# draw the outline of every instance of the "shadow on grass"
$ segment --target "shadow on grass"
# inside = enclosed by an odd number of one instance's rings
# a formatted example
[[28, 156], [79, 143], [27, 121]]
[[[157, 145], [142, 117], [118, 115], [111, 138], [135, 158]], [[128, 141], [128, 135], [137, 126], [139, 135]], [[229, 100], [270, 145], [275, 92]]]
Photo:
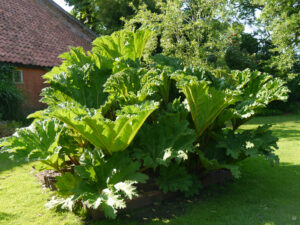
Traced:
[[249, 124], [264, 124], [268, 123], [273, 124], [277, 124], [289, 122], [294, 122], [292, 123], [299, 124], [300, 122], [300, 114], [290, 114], [292, 115], [271, 116], [267, 116], [261, 117], [261, 116], [253, 118], [253, 119], [246, 123]]
[[300, 125], [299, 123], [299, 127], [298, 131], [297, 129], [281, 129], [273, 128], [272, 131], [274, 135], [280, 139], [285, 139], [300, 140], [300, 134], [299, 136], [300, 130]]
[[7, 220], [8, 221], [17, 217], [15, 214], [11, 214], [0, 212], [0, 222], [3, 221]]
[[199, 196], [191, 198], [187, 198], [179, 197], [171, 201], [139, 210], [136, 210], [125, 215], [120, 215], [116, 221], [105, 220], [97, 221], [88, 221], [88, 224], [100, 225], [115, 224], [157, 224], [192, 225], [204, 224], [207, 225], [238, 225], [242, 224], [249, 225], [265, 225], [270, 224], [279, 225], [283, 224], [300, 225], [300, 165], [295, 165], [284, 163], [279, 166], [271, 167], [267, 161], [260, 159], [250, 159], [241, 163], [242, 177], [234, 182], [226, 184], [222, 186], [215, 186], [201, 192]]
[[16, 161], [12, 160], [9, 158], [9, 154], [5, 153], [0, 153], [0, 173], [14, 168], [15, 167], [21, 166], [21, 165], [25, 164], [29, 163], [25, 161]]

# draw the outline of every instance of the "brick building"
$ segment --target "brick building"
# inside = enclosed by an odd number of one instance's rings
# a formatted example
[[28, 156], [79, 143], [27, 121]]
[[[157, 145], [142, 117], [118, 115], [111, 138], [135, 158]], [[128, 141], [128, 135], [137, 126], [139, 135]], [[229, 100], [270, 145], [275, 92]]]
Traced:
[[41, 108], [42, 104], [39, 102], [41, 89], [44, 87], [42, 76], [53, 67], [60, 64], [58, 57], [61, 53], [68, 51], [68, 46], [82, 46], [88, 51], [91, 47], [91, 43], [96, 37], [94, 33], [87, 28], [59, 6], [51, 0], [0, 0], [0, 62], [14, 64], [18, 69], [18, 74], [14, 75], [14, 80], [18, 88], [22, 89], [26, 99], [25, 107], [30, 110]]

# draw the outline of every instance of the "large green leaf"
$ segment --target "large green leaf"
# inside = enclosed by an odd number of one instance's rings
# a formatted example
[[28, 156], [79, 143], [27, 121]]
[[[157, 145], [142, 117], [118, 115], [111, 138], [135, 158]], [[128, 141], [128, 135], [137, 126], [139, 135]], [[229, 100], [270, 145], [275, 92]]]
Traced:
[[230, 128], [225, 128], [219, 132], [215, 132], [211, 134], [211, 142], [203, 150], [199, 155], [202, 164], [207, 171], [220, 169], [222, 168], [226, 168], [231, 170], [234, 176], [238, 178], [240, 175], [238, 171], [238, 166], [236, 163], [249, 157], [253, 157], [262, 156], [269, 160], [271, 164], [278, 164], [279, 160], [278, 156], [275, 154], [275, 150], [279, 148], [276, 143], [279, 139], [272, 135], [272, 131], [270, 129], [271, 125], [263, 125], [256, 129], [250, 130], [235, 131]]
[[110, 218], [115, 218], [118, 209], [121, 209], [126, 207], [125, 199], [131, 199], [135, 196], [137, 196], [136, 186], [133, 185], [139, 182], [144, 183], [148, 177], [141, 173], [137, 172], [140, 167], [140, 163], [136, 161], [132, 161], [127, 153], [118, 153], [107, 159], [101, 152], [96, 150], [87, 152], [81, 156], [81, 165], [75, 167], [74, 174], [70, 173], [66, 173], [57, 179], [56, 187], [58, 188], [58, 193], [59, 197], [55, 197], [52, 201], [48, 203], [48, 207], [55, 207], [59, 206], [72, 211], [78, 201], [90, 208], [103, 210], [106, 216]]
[[66, 101], [71, 102], [75, 101], [90, 108], [99, 108], [107, 99], [107, 94], [103, 93], [103, 86], [111, 72], [103, 69], [101, 64], [97, 55], [86, 55], [84, 51], [80, 48], [72, 48], [70, 52], [66, 54], [66, 60], [60, 67], [56, 67], [44, 76], [46, 82], [50, 84], [50, 87], [45, 88], [42, 93], [43, 99], [41, 100], [49, 105], [56, 105]]
[[[230, 170], [234, 178], [238, 179], [241, 175], [241, 173], [239, 169], [239, 166], [235, 164], [230, 164], [223, 162], [219, 162], [221, 161], [217, 160], [217, 157], [212, 159], [208, 159], [203, 152], [201, 152], [198, 154], [201, 162], [201, 165], [205, 168], [205, 172], [214, 171], [222, 169], [226, 169]], [[216, 151], [220, 150], [218, 148], [218, 150], [214, 149]], [[212, 151], [212, 149], [208, 149], [211, 151]], [[217, 154], [218, 154], [218, 152], [214, 152]]]
[[144, 104], [125, 107], [122, 111], [119, 112], [115, 121], [104, 118], [99, 112], [90, 112], [85, 108], [78, 105], [73, 105], [65, 104], [55, 108], [51, 115], [63, 122], [80, 134], [97, 148], [105, 151], [110, 154], [116, 152], [125, 150], [129, 145], [144, 122], [152, 112], [158, 108], [158, 104], [154, 102], [145, 102]]
[[137, 158], [144, 161], [143, 164], [145, 168], [150, 167], [156, 169], [157, 167], [162, 165], [167, 167], [170, 163], [173, 158], [178, 162], [188, 159], [188, 153], [192, 151], [193, 147], [193, 143], [196, 139], [194, 131], [188, 127], [189, 124], [187, 120], [181, 120], [180, 114], [171, 113], [173, 114], [163, 115], [158, 121], [151, 125], [145, 124], [137, 136], [133, 144], [134, 148], [134, 153]]
[[[284, 82], [278, 78], [274, 78], [270, 75], [256, 71], [252, 72], [249, 69], [244, 71], [233, 71], [231, 75], [233, 80], [233, 88], [235, 93], [239, 99], [237, 103], [234, 108], [237, 119], [246, 120], [256, 114], [260, 109], [264, 108], [271, 102], [275, 100], [287, 100], [289, 91]], [[238, 127], [241, 124], [237, 124]]]
[[244, 159], [248, 157], [255, 157], [261, 155], [267, 158], [270, 162], [275, 163], [279, 162], [278, 156], [275, 155], [274, 151], [278, 148], [277, 144], [278, 138], [272, 135], [272, 131], [270, 129], [271, 125], [264, 125], [252, 130], [245, 130], [240, 132], [236, 132], [231, 130], [224, 130], [224, 131], [217, 144], [217, 148], [226, 148], [226, 154], [236, 161]]
[[96, 39], [93, 43], [94, 47], [92, 51], [108, 58], [113, 61], [118, 60], [121, 58], [126, 59], [130, 59], [134, 61], [142, 58], [143, 52], [148, 40], [153, 33], [149, 30], [138, 30], [134, 32], [122, 30], [114, 33], [110, 36], [103, 36]]
[[138, 69], [130, 68], [117, 73], [111, 76], [104, 85], [105, 89], [104, 91], [110, 94], [110, 98], [117, 100], [124, 104], [135, 104], [143, 102], [149, 97], [153, 94], [153, 89], [151, 86], [151, 80], [154, 80], [148, 74], [145, 68]]
[[177, 164], [173, 164], [168, 167], [161, 167], [160, 170], [160, 175], [156, 180], [157, 183], [164, 193], [171, 192], [181, 191], [182, 192], [189, 192], [189, 190], [194, 187], [192, 187], [193, 183], [193, 177], [192, 175], [188, 173], [187, 169], [182, 165], [181, 166]]
[[13, 136], [1, 139], [0, 142], [0, 147], [2, 151], [7, 152], [12, 155], [13, 158], [17, 160], [25, 159], [33, 161], [39, 160], [51, 167], [59, 171], [59, 160], [61, 153], [62, 148], [59, 144], [59, 139], [62, 132], [63, 128], [56, 119], [50, 119], [52, 120], [36, 121], [28, 127], [19, 129], [15, 132]]
[[220, 115], [224, 109], [233, 103], [234, 99], [232, 96], [224, 91], [214, 89], [213, 87], [209, 87], [207, 82], [203, 81], [193, 81], [186, 83], [181, 88], [187, 99], [189, 107], [195, 127], [197, 137], [201, 136], [204, 131], [214, 122], [218, 115]]
[[166, 106], [169, 102], [170, 95], [171, 81], [169, 74], [173, 71], [168, 68], [155, 68], [151, 69], [141, 68], [131, 68], [129, 69], [125, 69], [113, 75], [109, 78], [105, 84], [105, 89], [104, 91], [110, 94], [110, 98], [118, 101], [122, 104], [135, 104], [143, 102], [147, 99], [156, 100], [158, 101], [163, 100]]
[[49, 105], [56, 105], [65, 102], [77, 102], [89, 108], [98, 108], [107, 101], [107, 93], [102, 92], [104, 88], [103, 86], [109, 76], [116, 72], [121, 71], [127, 68], [135, 66], [140, 66], [136, 60], [140, 60], [147, 41], [151, 35], [151, 32], [147, 30], [139, 30], [135, 32], [123, 31], [116, 32], [110, 36], [101, 37], [95, 40], [94, 45], [95, 45], [91, 52], [86, 53], [81, 47], [77, 48], [71, 48], [69, 52], [65, 53], [60, 56], [63, 60], [63, 63], [58, 67], [54, 68], [44, 76], [46, 83], [50, 84], [50, 87], [45, 88], [42, 93], [42, 101]]

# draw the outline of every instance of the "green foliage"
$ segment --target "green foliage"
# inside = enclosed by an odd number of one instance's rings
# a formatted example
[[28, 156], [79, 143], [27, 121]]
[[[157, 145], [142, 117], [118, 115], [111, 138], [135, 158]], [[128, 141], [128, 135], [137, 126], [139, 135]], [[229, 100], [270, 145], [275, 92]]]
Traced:
[[241, 50], [243, 50], [250, 54], [254, 54], [258, 52], [259, 48], [259, 44], [260, 44], [258, 40], [252, 35], [247, 33], [243, 33], [241, 36], [241, 42], [240, 46]]
[[109, 93], [111, 99], [117, 100], [124, 104], [135, 104], [144, 102], [149, 96], [153, 95], [154, 91], [152, 87], [152, 82], [149, 82], [149, 79], [154, 79], [151, 76], [151, 71], [149, 74], [144, 68], [140, 69], [130, 68], [131, 69], [126, 69], [122, 71], [112, 75], [105, 84], [105, 92]]
[[[268, 51], [264, 50], [264, 48], [267, 48], [267, 44], [260, 40], [253, 34], [235, 31], [235, 33], [231, 35], [230, 40], [231, 38], [231, 45], [227, 49], [224, 57], [227, 65], [231, 70], [244, 70], [248, 68], [252, 70], [262, 69], [264, 63], [268, 56]], [[266, 72], [266, 70], [261, 70]]]
[[8, 121], [10, 122], [6, 121], [8, 122], [0, 123], [0, 138], [9, 136], [13, 134], [17, 128], [23, 127], [22, 126], [23, 124], [19, 122], [15, 121]]
[[181, 59], [186, 65], [224, 65], [222, 58], [224, 53], [229, 42], [228, 36], [230, 33], [230, 25], [228, 22], [229, 18], [226, 15], [226, 1], [221, 0], [215, 1], [192, 1], [178, 0], [174, 1], [168, 0], [167, 1], [159, 0], [157, 3], [158, 12], [154, 12], [146, 7], [140, 7], [135, 16], [126, 21], [125, 28], [134, 29], [139, 27], [154, 30], [155, 32], [152, 38], [148, 49], [150, 52], [159, 53]]
[[16, 68], [8, 64], [6, 64], [0, 63], [0, 119], [7, 120], [11, 120], [18, 119], [21, 105], [24, 100], [24, 98], [20, 90], [16, 88], [16, 87], [13, 81], [13, 77], [16, 72], [17, 72]]
[[292, 68], [293, 64], [299, 60], [299, 53], [300, 33], [299, 29], [300, 21], [300, 3], [296, 0], [285, 1], [273, 0], [267, 2], [260, 0], [254, 0], [253, 2], [262, 5], [262, 12], [260, 18], [266, 25], [266, 29], [270, 32], [274, 46], [277, 46], [272, 50], [282, 53], [273, 57], [273, 64], [286, 71], [291, 68]]
[[51, 72], [47, 73], [44, 77], [51, 86], [43, 90], [42, 96], [44, 96], [41, 101], [49, 105], [56, 105], [65, 102], [77, 102], [90, 108], [97, 108], [105, 102], [107, 96], [103, 92], [103, 85], [108, 77], [107, 70], [103, 68], [97, 54], [87, 56], [82, 48], [72, 48], [70, 52], [60, 56], [66, 61], [59, 67], [55, 67]]
[[230, 69], [235, 70], [243, 70], [248, 68], [253, 69], [255, 69], [256, 65], [254, 58], [250, 57], [247, 53], [242, 51], [239, 47], [235, 46], [228, 48], [225, 55], [225, 59], [226, 63]]
[[184, 160], [188, 160], [188, 153], [193, 151], [193, 143], [195, 139], [195, 135], [193, 131], [188, 127], [189, 125], [187, 121], [181, 119], [179, 114], [168, 114], [163, 116], [154, 124], [149, 125], [145, 124], [138, 135], [134, 143], [134, 153], [137, 158], [144, 161], [143, 162], [144, 167], [150, 167], [155, 169], [159, 166], [163, 166], [168, 167], [168, 166], [172, 160], [176, 160], [178, 163]]
[[205, 130], [209, 127], [222, 112], [228, 106], [233, 103], [233, 97], [226, 93], [222, 91], [220, 91], [208, 86], [207, 82], [203, 81], [192, 81], [181, 88], [188, 102], [190, 112], [193, 119], [196, 133], [197, 137], [201, 136]]
[[64, 158], [63, 149], [59, 144], [59, 140], [63, 127], [54, 120], [45, 120], [43, 121], [36, 121], [28, 127], [26, 128], [17, 129], [13, 136], [5, 138], [0, 140], [0, 146], [3, 152], [6, 152], [11, 154], [15, 160], [22, 160], [25, 158], [30, 161], [40, 161], [50, 167], [59, 171], [61, 170], [61, 165], [65, 162]]
[[[56, 184], [58, 191], [48, 206], [75, 211], [81, 208], [102, 210], [108, 218], [115, 218], [118, 210], [126, 207], [126, 200], [134, 198], [137, 194], [138, 183], [144, 183], [149, 176], [151, 181], [164, 192], [183, 192], [189, 196], [197, 194], [201, 185], [200, 178], [210, 170], [229, 169], [237, 179], [240, 175], [237, 162], [249, 157], [263, 156], [273, 163], [279, 160], [275, 154], [277, 140], [266, 125], [255, 130], [237, 131], [238, 127], [248, 121], [271, 101], [287, 99], [288, 90], [282, 81], [267, 74], [249, 70], [241, 71], [210, 70], [197, 66], [186, 65], [183, 60], [159, 54], [151, 56], [146, 51], [152, 32], [145, 30], [139, 30], [135, 32], [119, 31], [110, 36], [104, 36], [95, 40], [93, 49], [86, 54], [82, 48], [72, 48], [70, 52], [61, 56], [64, 60], [61, 66], [55, 68], [44, 76], [50, 86], [43, 90], [43, 100], [49, 107], [30, 116], [34, 121], [30, 127], [20, 129], [11, 137], [1, 139], [0, 143], [1, 151], [11, 154], [16, 159], [25, 158], [42, 162], [45, 166], [40, 169], [53, 168], [61, 173]], [[175, 7], [178, 3], [174, 2], [170, 7]]]
[[81, 158], [81, 165], [76, 167], [75, 168], [75, 174], [67, 173], [57, 179], [56, 187], [58, 188], [58, 194], [60, 197], [52, 199], [48, 204], [48, 207], [55, 207], [59, 206], [63, 209], [68, 209], [72, 211], [79, 203], [91, 208], [96, 209], [101, 208], [107, 217], [115, 219], [117, 210], [127, 207], [124, 198], [131, 199], [137, 195], [135, 183], [140, 182], [144, 183], [148, 177], [141, 173], [137, 172], [140, 166], [139, 162], [134, 162], [129, 158], [127, 154], [116, 154], [107, 160], [101, 152], [95, 150], [84, 154]]
[[192, 187], [193, 183], [193, 177], [192, 175], [188, 173], [187, 169], [183, 166], [177, 165], [178, 164], [173, 164], [168, 167], [161, 167], [160, 170], [160, 177], [156, 179], [156, 181], [164, 193], [171, 192], [181, 191], [182, 192], [188, 193]]
[[107, 152], [111, 155], [115, 152], [122, 151], [126, 149], [132, 141], [138, 131], [149, 115], [157, 108], [157, 104], [154, 102], [146, 102], [145, 104], [128, 106], [123, 108], [123, 111], [120, 110], [115, 122], [105, 118], [98, 112], [93, 113], [82, 107], [76, 106], [71, 106], [67, 104], [58, 106], [50, 115], [56, 118], [64, 123], [72, 129], [77, 132], [97, 148]]
[[287, 100], [289, 91], [284, 82], [278, 78], [273, 78], [269, 75], [265, 73], [261, 73], [257, 71], [251, 72], [248, 70], [243, 71], [235, 71], [232, 73], [233, 83], [233, 89], [235, 89], [239, 100], [235, 106], [234, 109], [235, 118], [232, 121], [235, 129], [244, 123], [256, 114], [262, 109], [266, 107], [270, 102], [277, 100], [283, 101]]
[[278, 163], [279, 161], [278, 157], [273, 153], [278, 147], [276, 143], [279, 139], [273, 136], [270, 130], [270, 125], [261, 126], [254, 130], [247, 130], [240, 132], [235, 132], [231, 130], [224, 130], [220, 141], [218, 142], [217, 147], [226, 149], [226, 155], [230, 156], [231, 160], [238, 160], [259, 155], [265, 156], [270, 162], [274, 163]]
[[233, 176], [233, 177], [237, 179], [241, 177], [241, 173], [238, 165], [226, 163], [222, 163], [222, 159], [224, 159], [224, 157], [225, 153], [220, 151], [220, 149], [217, 150], [213, 147], [212, 149], [211, 146], [206, 146], [208, 147], [204, 150], [207, 150], [207, 152], [200, 153], [199, 156], [200, 159], [202, 164], [206, 171], [207, 172], [212, 171], [216, 171], [221, 169], [225, 169], [230, 170]]
[[101, 38], [96, 39], [93, 43], [95, 47], [94, 50], [95, 54], [99, 52], [103, 57], [104, 56], [112, 60], [131, 59], [133, 62], [137, 59], [141, 59], [144, 50], [147, 42], [149, 39], [152, 33], [150, 30], [139, 30], [135, 32], [129, 32], [123, 31], [114, 33], [110, 36], [105, 36]]
[[120, 1], [114, 0], [65, 0], [69, 5], [74, 7], [71, 13], [79, 20], [85, 24], [96, 33], [101, 34], [108, 35], [115, 31], [121, 29], [124, 23], [123, 18], [127, 19], [131, 17], [135, 14], [134, 8], [138, 8], [140, 6], [145, 4], [150, 10], [156, 11], [156, 0], [124, 0]]
[[[229, 5], [231, 17], [236, 21], [241, 21], [245, 25], [250, 25], [251, 29], [247, 29], [247, 33], [251, 33], [241, 38], [242, 43], [240, 46], [242, 51], [246, 45], [247, 52], [252, 56], [249, 58], [254, 58], [259, 70], [263, 72], [268, 72], [277, 75], [288, 77], [288, 74], [292, 72], [294, 66], [299, 60], [299, 11], [300, 7], [297, 0], [284, 1], [274, 0], [267, 1], [263, 0], [233, 0]], [[259, 44], [257, 45], [254, 40], [250, 36], [255, 37]], [[241, 32], [236, 32], [234, 36], [240, 36]], [[252, 50], [248, 47], [252, 46]]]
[[[276, 224], [287, 224], [291, 223], [291, 216], [300, 216], [300, 206], [292, 203], [300, 198], [299, 188], [300, 182], [298, 176], [300, 160], [299, 155], [299, 149], [296, 147], [299, 143], [300, 125], [299, 127], [300, 115], [287, 115], [268, 117], [259, 117], [255, 118], [249, 123], [242, 127], [242, 129], [255, 129], [259, 124], [270, 123], [275, 124], [272, 128], [273, 132], [279, 139], [280, 150], [276, 151], [283, 163], [279, 166], [271, 167], [261, 158], [250, 159], [240, 163], [242, 176], [240, 179], [228, 184], [210, 188], [206, 191], [201, 191], [199, 197], [193, 198], [186, 198], [185, 201], [171, 201], [172, 206], [170, 214], [163, 210], [159, 213], [163, 218], [168, 215], [178, 212], [177, 209], [182, 207], [182, 204], [186, 202], [186, 207], [184, 212], [177, 214], [176, 218], [169, 219], [171, 223], [184, 225], [195, 224], [215, 225], [218, 224], [243, 224], [252, 225], [268, 223], [272, 221]], [[98, 220], [86, 219], [74, 214], [68, 212], [58, 213], [54, 210], [47, 210], [44, 206], [53, 193], [47, 189], [41, 190], [41, 186], [37, 184], [36, 177], [32, 176], [32, 164], [21, 164], [11, 161], [5, 156], [0, 157], [1, 184], [0, 199], [6, 204], [0, 204], [2, 223], [9, 224], [20, 224], [24, 225], [41, 224], [74, 224], [83, 225], [87, 223], [99, 223], [103, 225], [120, 224], [140, 224], [140, 210], [134, 210], [131, 218], [127, 219], [122, 215], [114, 221], [106, 219]], [[154, 222], [161, 225], [167, 222], [161, 218], [160, 221]], [[213, 194], [213, 197], [203, 197], [203, 193]], [[257, 216], [259, 212], [263, 212], [264, 219]], [[170, 210], [169, 205], [162, 209]], [[162, 206], [158, 206], [154, 209], [160, 210]], [[245, 202], [251, 202], [251, 204], [245, 204]], [[215, 216], [215, 211], [219, 213]], [[20, 216], [11, 215], [16, 214]]]
[[298, 72], [298, 75], [292, 76], [287, 82], [287, 86], [290, 90], [289, 97], [287, 101], [285, 102], [276, 101], [272, 102], [271, 103], [266, 110], [263, 110], [266, 115], [280, 115], [284, 113], [296, 113], [300, 112], [299, 102], [300, 100], [300, 72], [300, 67], [298, 66], [299, 67], [295, 67], [295, 72]]

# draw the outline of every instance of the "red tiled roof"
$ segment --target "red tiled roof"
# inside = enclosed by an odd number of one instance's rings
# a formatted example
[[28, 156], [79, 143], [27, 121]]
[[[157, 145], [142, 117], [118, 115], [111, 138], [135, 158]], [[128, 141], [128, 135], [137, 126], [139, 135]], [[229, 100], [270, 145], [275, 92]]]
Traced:
[[52, 67], [60, 63], [60, 59], [56, 58], [62, 53], [68, 51], [68, 46], [82, 46], [88, 50], [91, 48], [91, 43], [95, 36], [86, 28], [66, 13], [58, 6], [50, 0], [0, 0], [0, 62], [7, 62], [19, 64], [40, 66], [45, 67]]

